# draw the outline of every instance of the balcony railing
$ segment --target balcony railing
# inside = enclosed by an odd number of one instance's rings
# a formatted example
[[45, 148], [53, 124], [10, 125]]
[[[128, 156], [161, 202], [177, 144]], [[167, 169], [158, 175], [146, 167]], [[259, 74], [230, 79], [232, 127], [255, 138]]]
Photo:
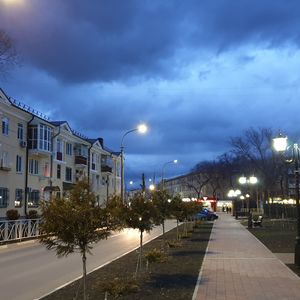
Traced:
[[80, 165], [87, 165], [87, 158], [83, 156], [78, 155], [76, 156], [75, 157], [75, 164]]
[[103, 172], [107, 172], [112, 173], [112, 167], [106, 165], [102, 165], [101, 167], [101, 171]]

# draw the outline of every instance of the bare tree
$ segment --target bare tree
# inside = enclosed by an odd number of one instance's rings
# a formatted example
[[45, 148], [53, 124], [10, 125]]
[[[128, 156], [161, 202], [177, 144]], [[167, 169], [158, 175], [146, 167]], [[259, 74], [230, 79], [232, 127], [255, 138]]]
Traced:
[[257, 173], [264, 188], [264, 195], [266, 198], [271, 197], [277, 193], [276, 187], [277, 187], [276, 183], [280, 180], [280, 171], [277, 166], [275, 158], [274, 153], [271, 146], [273, 133], [271, 129], [261, 128], [257, 129], [251, 128], [246, 130], [244, 136], [240, 137], [231, 138], [230, 143], [233, 147], [233, 151], [236, 156], [240, 157], [243, 167], [244, 172], [249, 173]]
[[191, 173], [185, 178], [185, 182], [184, 185], [189, 188], [189, 189], [194, 191], [194, 194], [198, 200], [201, 196], [203, 191], [203, 189], [208, 183], [210, 179], [208, 175], [205, 173], [200, 171], [200, 167], [199, 166], [198, 170]]
[[5, 31], [0, 29], [0, 75], [4, 75], [7, 73], [8, 69], [17, 64], [18, 59], [17, 57], [17, 53], [14, 46], [12, 39], [5, 33]]

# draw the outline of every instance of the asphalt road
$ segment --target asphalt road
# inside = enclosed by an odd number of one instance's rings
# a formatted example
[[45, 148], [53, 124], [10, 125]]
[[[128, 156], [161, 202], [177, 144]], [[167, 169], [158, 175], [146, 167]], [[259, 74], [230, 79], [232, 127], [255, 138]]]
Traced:
[[[0, 247], [0, 264], [1, 268], [0, 295], [0, 300], [28, 300], [37, 299], [45, 295], [67, 283], [81, 276], [82, 272], [82, 262], [79, 254], [72, 254], [67, 257], [59, 258], [56, 257], [55, 251], [50, 251], [36, 241], [29, 241]], [[101, 241], [95, 245], [92, 251], [92, 255], [88, 255], [87, 260], [87, 271], [89, 272], [122, 255], [138, 247], [139, 243], [139, 235], [138, 231], [128, 229], [113, 235], [107, 240]], [[162, 234], [161, 227], [155, 227], [150, 234], [144, 234], [144, 241], [146, 242]], [[168, 221], [166, 224], [166, 232], [176, 226], [176, 221]]]

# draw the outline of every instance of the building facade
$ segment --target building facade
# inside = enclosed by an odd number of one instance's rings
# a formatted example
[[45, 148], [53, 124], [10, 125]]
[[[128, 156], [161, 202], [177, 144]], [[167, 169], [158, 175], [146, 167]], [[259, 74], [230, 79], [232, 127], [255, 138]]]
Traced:
[[50, 121], [47, 117], [25, 105], [10, 98], [0, 88], [0, 117], [1, 121], [0, 144], [0, 218], [5, 218], [7, 209], [16, 209], [21, 216], [26, 216], [29, 210], [37, 210], [41, 200], [49, 200], [53, 197], [66, 197], [76, 182], [85, 178], [90, 182], [91, 190], [95, 193], [98, 204], [102, 205], [111, 194], [120, 194], [120, 153], [112, 151], [105, 147], [102, 138], [90, 139], [72, 130], [67, 121]]

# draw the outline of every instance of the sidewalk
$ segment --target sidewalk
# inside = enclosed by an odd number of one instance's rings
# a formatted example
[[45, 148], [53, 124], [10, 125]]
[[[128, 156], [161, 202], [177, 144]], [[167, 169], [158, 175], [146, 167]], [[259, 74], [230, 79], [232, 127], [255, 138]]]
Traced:
[[206, 255], [200, 273], [198, 283], [195, 290], [193, 300], [263, 300], [267, 299], [286, 300], [284, 299], [295, 300], [300, 299], [300, 279], [244, 227], [230, 215], [225, 213], [219, 213], [219, 219], [215, 221], [212, 231]]

